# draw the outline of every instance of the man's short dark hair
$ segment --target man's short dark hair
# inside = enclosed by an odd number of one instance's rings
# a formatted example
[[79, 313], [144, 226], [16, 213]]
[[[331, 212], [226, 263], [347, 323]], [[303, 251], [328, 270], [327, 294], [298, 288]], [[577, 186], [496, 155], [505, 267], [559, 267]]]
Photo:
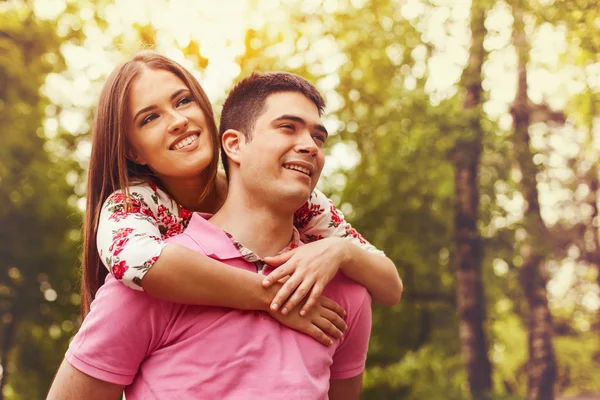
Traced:
[[[295, 74], [284, 72], [273, 72], [259, 73], [255, 72], [241, 81], [230, 91], [222, 109], [219, 130], [219, 138], [221, 142], [223, 133], [229, 129], [233, 129], [243, 133], [247, 141], [251, 140], [251, 135], [257, 120], [262, 113], [267, 99], [271, 94], [283, 92], [297, 92], [302, 94], [314, 103], [318, 109], [321, 116], [325, 107], [325, 101], [319, 92], [309, 81]], [[229, 174], [228, 157], [221, 148], [221, 157], [226, 174]]]

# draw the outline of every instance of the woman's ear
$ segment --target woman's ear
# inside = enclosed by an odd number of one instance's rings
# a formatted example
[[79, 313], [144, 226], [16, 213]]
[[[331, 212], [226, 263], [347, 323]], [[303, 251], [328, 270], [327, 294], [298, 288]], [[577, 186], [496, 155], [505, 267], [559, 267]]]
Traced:
[[139, 165], [147, 165], [147, 163], [144, 158], [143, 158], [131, 147], [128, 148], [126, 155], [127, 159]]
[[229, 129], [223, 133], [221, 141], [222, 148], [227, 158], [234, 163], [239, 164], [240, 162], [240, 153], [246, 143], [244, 135], [240, 132], [233, 129]]

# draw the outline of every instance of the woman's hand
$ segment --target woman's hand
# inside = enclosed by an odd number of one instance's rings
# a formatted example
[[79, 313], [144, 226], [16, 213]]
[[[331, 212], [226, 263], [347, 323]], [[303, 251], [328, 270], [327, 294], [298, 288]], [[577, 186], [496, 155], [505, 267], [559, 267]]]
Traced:
[[282, 279], [289, 277], [273, 299], [270, 309], [274, 312], [281, 308], [281, 313], [285, 315], [294, 308], [308, 295], [308, 297], [300, 311], [300, 315], [304, 316], [317, 304], [325, 287], [333, 278], [346, 259], [347, 254], [346, 247], [348, 242], [342, 238], [332, 237], [304, 245], [275, 257], [267, 257], [263, 260], [270, 265], [277, 268], [264, 279], [263, 286], [267, 288]]
[[330, 299], [324, 297], [320, 297], [316, 306], [303, 316], [299, 315], [298, 310], [299, 306], [291, 310], [286, 316], [276, 311], [269, 311], [269, 314], [276, 320], [282, 324], [290, 328], [308, 335], [327, 346], [331, 345], [333, 342], [330, 336], [339, 339], [347, 329], [347, 326], [343, 319], [346, 314], [345, 310], [337, 303]]

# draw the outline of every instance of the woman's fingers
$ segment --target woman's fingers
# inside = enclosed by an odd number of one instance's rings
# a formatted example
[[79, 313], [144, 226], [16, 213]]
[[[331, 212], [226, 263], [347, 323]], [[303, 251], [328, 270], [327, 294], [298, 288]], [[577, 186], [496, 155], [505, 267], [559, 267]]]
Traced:
[[295, 267], [291, 265], [285, 264], [274, 270], [262, 281], [263, 287], [267, 288], [275, 282], [279, 281], [285, 277], [292, 274], [295, 270]]
[[294, 276], [297, 274], [295, 274], [289, 279], [285, 283], [279, 290], [271, 303], [271, 307], [270, 307], [272, 311], [277, 311], [280, 307], [289, 297], [294, 290], [299, 286], [302, 281], [302, 278]]
[[301, 283], [294, 291], [290, 298], [285, 304], [281, 310], [282, 314], [286, 315], [289, 311], [295, 308], [306, 296], [312, 288], [314, 283], [312, 279], [304, 279]]
[[286, 252], [278, 255], [277, 256], [267, 257], [264, 258], [264, 261], [268, 264], [273, 267], [277, 267], [282, 265], [286, 263], [295, 253], [296, 248]]

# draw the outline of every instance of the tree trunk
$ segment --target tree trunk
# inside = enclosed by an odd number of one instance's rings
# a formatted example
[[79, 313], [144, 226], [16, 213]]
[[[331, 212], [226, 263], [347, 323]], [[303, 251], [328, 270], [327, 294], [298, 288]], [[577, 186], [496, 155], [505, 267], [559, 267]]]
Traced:
[[3, 389], [8, 381], [8, 363], [10, 351], [14, 342], [14, 336], [16, 331], [16, 327], [18, 315], [18, 297], [14, 298], [13, 306], [9, 312], [10, 314], [10, 321], [5, 322], [3, 336], [2, 346], [0, 356], [2, 373], [0, 377], [0, 400], [4, 399]]
[[[587, 203], [592, 209], [591, 222], [589, 228], [593, 236], [594, 249], [586, 254], [585, 260], [597, 268], [596, 282], [600, 288], [600, 238], [598, 230], [600, 227], [596, 226], [595, 223], [600, 223], [600, 214], [598, 206], [598, 200], [600, 185], [598, 174], [598, 166], [595, 160], [596, 156], [594, 154], [592, 163], [593, 165], [586, 174], [585, 178], [590, 190], [590, 195], [588, 196]], [[596, 98], [592, 88], [588, 87], [590, 102], [589, 108], [590, 112], [587, 123], [587, 128], [588, 134], [587, 145], [590, 148], [595, 148], [594, 131], [594, 121], [596, 117]], [[600, 309], [598, 315], [593, 327], [595, 331], [600, 332]], [[585, 244], [581, 247], [585, 250]]]
[[524, 226], [527, 232], [527, 241], [522, 245], [521, 252], [524, 261], [519, 275], [528, 306], [528, 340], [529, 358], [527, 366], [528, 379], [527, 400], [547, 400], [554, 399], [554, 386], [556, 378], [556, 364], [552, 340], [553, 333], [552, 320], [547, 298], [546, 286], [545, 261], [547, 251], [548, 232], [540, 214], [539, 194], [537, 188], [537, 169], [530, 146], [529, 127], [531, 119], [531, 109], [527, 95], [527, 67], [529, 47], [524, 31], [523, 14], [523, 4], [519, 1], [513, 1], [514, 30], [514, 42], [518, 56], [518, 81], [517, 92], [511, 111], [513, 118], [513, 141], [517, 159], [522, 174], [521, 188], [526, 204], [524, 216]]
[[[600, 287], [600, 239], [598, 229], [600, 228], [594, 225], [594, 221], [600, 222], [600, 215], [598, 207], [598, 192], [600, 188], [600, 185], [598, 177], [597, 167], [593, 166], [587, 174], [587, 182], [590, 189], [590, 194], [588, 204], [592, 207], [591, 230], [593, 236], [594, 250], [586, 256], [586, 261], [595, 266], [597, 270], [596, 280], [599, 287]], [[593, 329], [600, 332], [600, 311], [599, 309], [597, 321], [596, 319]], [[592, 130], [590, 126], [590, 138], [592, 134]]]
[[483, 42], [486, 32], [484, 25], [485, 11], [481, 1], [472, 1], [471, 22], [472, 42], [470, 52], [469, 63], [462, 76], [462, 85], [466, 90], [464, 107], [469, 119], [469, 129], [457, 140], [453, 155], [453, 163], [455, 172], [454, 237], [456, 247], [457, 279], [457, 303], [462, 356], [466, 366], [470, 393], [473, 399], [487, 399], [491, 392], [491, 366], [488, 356], [488, 348], [484, 330], [485, 316], [485, 307], [481, 274], [481, 266], [483, 255], [483, 245], [477, 227], [477, 222], [479, 215], [479, 201], [478, 174], [482, 147], [481, 106], [482, 88], [481, 83], [482, 79], [481, 74], [485, 53]]

